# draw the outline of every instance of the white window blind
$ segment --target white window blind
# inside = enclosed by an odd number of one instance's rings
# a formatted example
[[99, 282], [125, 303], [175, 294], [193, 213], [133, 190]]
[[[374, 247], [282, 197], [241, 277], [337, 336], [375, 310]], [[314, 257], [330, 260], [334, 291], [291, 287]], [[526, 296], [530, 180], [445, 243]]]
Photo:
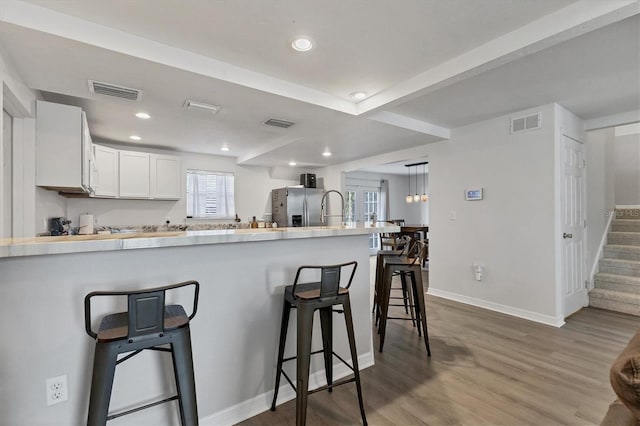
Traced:
[[230, 173], [226, 173], [195, 170], [187, 170], [187, 216], [195, 218], [222, 219], [230, 219], [235, 217], [234, 184], [234, 175]]

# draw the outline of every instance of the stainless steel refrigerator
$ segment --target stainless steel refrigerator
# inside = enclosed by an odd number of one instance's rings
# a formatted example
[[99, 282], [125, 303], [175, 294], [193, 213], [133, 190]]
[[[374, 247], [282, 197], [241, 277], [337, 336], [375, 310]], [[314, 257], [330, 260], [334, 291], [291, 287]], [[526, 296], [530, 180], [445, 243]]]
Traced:
[[320, 222], [321, 206], [321, 201], [324, 193], [324, 189], [297, 187], [287, 187], [272, 190], [272, 212], [273, 220], [281, 227], [292, 227], [315, 226], [324, 225]]

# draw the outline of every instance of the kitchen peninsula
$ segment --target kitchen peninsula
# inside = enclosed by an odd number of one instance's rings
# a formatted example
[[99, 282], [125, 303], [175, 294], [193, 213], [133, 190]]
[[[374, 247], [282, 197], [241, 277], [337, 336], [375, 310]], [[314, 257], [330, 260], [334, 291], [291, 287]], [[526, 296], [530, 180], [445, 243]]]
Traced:
[[[376, 226], [348, 226], [168, 232], [36, 238], [0, 242], [0, 325], [5, 342], [0, 368], [0, 375], [9, 386], [0, 386], [0, 409], [7, 424], [81, 424], [85, 422], [94, 343], [84, 332], [83, 297], [91, 291], [152, 287], [193, 279], [201, 283], [199, 310], [192, 323], [192, 337], [200, 424], [232, 424], [267, 409], [274, 382], [283, 288], [292, 282], [298, 266], [306, 264], [332, 264], [356, 259], [359, 265], [351, 290], [357, 349], [361, 368], [373, 365], [372, 339], [370, 323], [370, 299], [368, 238], [371, 233], [399, 231], [397, 226], [380, 224]], [[156, 353], [146, 353], [118, 367], [111, 404], [112, 410], [125, 409], [172, 393], [168, 389], [174, 386], [167, 356]], [[118, 424], [178, 424], [173, 403], [118, 419]], [[45, 397], [45, 379], [67, 374], [69, 401], [47, 407]], [[336, 353], [346, 356], [349, 352], [343, 327], [335, 326]], [[322, 357], [312, 360], [312, 384], [323, 375]], [[124, 310], [122, 305], [96, 307], [96, 314]], [[281, 403], [293, 397], [291, 387], [283, 385], [280, 391]], [[346, 369], [335, 364], [335, 377], [347, 374]], [[188, 310], [187, 294], [170, 302], [183, 303]], [[294, 354], [296, 344], [293, 338], [286, 354]], [[314, 347], [321, 347], [318, 331], [314, 336]]]

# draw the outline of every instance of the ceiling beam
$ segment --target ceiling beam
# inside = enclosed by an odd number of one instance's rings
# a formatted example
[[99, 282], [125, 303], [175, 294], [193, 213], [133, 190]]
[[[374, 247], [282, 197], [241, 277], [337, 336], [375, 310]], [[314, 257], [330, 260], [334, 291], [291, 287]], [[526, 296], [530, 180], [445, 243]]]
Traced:
[[220, 80], [312, 104], [353, 115], [357, 112], [354, 103], [317, 90], [266, 75], [185, 50], [166, 45], [158, 42], [35, 5], [16, 0], [1, 0], [0, 5], [0, 21], [46, 33], [123, 54]]
[[422, 133], [431, 135], [445, 139], [450, 139], [450, 129], [432, 124], [427, 122], [415, 119], [399, 114], [386, 111], [379, 111], [367, 116], [367, 118], [376, 121]]
[[640, 110], [626, 112], [592, 119], [584, 121], [584, 127], [585, 131], [597, 130], [599, 129], [620, 126], [640, 122]]
[[402, 82], [376, 95], [361, 101], [357, 105], [358, 115], [387, 108], [400, 104], [440, 89], [529, 55], [640, 13], [640, 4], [638, 0], [611, 0], [603, 1], [581, 0], [508, 33], [502, 35], [480, 46]]

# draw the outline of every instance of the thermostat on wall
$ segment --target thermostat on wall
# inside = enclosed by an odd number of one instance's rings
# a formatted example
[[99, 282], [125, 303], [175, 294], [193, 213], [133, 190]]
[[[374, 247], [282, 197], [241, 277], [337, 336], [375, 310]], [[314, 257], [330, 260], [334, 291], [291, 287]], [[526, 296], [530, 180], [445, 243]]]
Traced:
[[465, 199], [470, 201], [481, 200], [483, 199], [483, 188], [480, 188], [476, 189], [466, 189], [465, 192]]

